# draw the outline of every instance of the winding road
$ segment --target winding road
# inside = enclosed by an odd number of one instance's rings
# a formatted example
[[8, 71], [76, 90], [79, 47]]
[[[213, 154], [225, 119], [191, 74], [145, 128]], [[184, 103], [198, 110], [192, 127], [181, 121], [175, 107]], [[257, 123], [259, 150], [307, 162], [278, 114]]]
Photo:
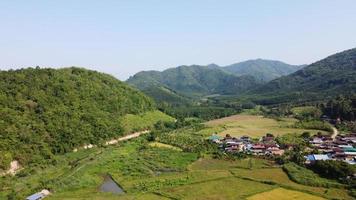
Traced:
[[334, 140], [339, 133], [339, 131], [334, 127], [332, 127], [333, 131], [332, 135], [331, 136], [332, 140], [333, 138]]

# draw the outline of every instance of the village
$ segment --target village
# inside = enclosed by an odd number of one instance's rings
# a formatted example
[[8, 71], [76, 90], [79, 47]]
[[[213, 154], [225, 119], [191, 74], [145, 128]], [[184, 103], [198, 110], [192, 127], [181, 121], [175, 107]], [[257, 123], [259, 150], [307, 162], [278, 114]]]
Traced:
[[[310, 153], [305, 156], [305, 164], [311, 164], [319, 160], [338, 160], [343, 161], [349, 164], [356, 164], [356, 133], [352, 133], [345, 135], [339, 135], [334, 138], [328, 135], [316, 134], [306, 141], [309, 146], [305, 150]], [[228, 134], [224, 137], [214, 134], [208, 138], [210, 141], [218, 145], [220, 150], [229, 153], [233, 153], [237, 152], [260, 156], [282, 156], [286, 150], [292, 150], [293, 145], [279, 145], [274, 135], [268, 132], [266, 135], [257, 140], [254, 140], [246, 135], [239, 138], [232, 137]]]

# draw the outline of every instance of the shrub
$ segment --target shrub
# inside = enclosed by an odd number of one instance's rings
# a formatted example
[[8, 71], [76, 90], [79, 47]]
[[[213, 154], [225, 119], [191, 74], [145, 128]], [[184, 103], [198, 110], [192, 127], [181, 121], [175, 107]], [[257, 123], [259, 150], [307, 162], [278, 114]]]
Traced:
[[310, 165], [310, 169], [324, 177], [328, 178], [337, 179], [345, 179], [348, 177], [352, 177], [355, 172], [356, 174], [356, 167], [342, 161], [328, 160], [324, 161], [318, 161], [314, 163], [316, 164]]
[[298, 183], [311, 186], [320, 187], [325, 187], [329, 188], [334, 187], [339, 187], [337, 188], [343, 187], [343, 185], [332, 180], [324, 179], [326, 178], [321, 178], [319, 175], [308, 169], [300, 166], [294, 163], [288, 163], [283, 165], [283, 170], [286, 172], [290, 179]]

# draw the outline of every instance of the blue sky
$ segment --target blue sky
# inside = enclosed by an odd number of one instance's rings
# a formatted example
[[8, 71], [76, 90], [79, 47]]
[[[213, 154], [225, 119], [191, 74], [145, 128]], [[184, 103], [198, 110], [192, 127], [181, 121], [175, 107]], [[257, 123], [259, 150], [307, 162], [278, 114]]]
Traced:
[[276, 0], [248, 0], [243, 1], [233, 0], [229, 1], [219, 0], [171, 0], [153, 0], [149, 1], [123, 0], [59, 0], [55, 1], [35, 0], [2, 0], [0, 4], [0, 69], [4, 69], [35, 66], [48, 67], [58, 67], [79, 66], [112, 74], [122, 81], [140, 70], [160, 70], [181, 65], [216, 63], [220, 65], [225, 65], [256, 58], [274, 59], [293, 64], [311, 63], [337, 52], [356, 47], [356, 0], [300, 0], [296, 1]]

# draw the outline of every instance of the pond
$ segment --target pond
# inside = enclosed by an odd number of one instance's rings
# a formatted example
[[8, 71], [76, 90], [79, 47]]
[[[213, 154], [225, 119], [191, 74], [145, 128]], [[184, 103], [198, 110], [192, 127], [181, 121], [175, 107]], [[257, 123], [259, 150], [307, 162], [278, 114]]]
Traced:
[[114, 194], [123, 194], [125, 193], [123, 189], [119, 186], [119, 184], [114, 181], [110, 175], [106, 175], [104, 178], [104, 182], [103, 183], [100, 187], [99, 190], [102, 192], [110, 192]]

